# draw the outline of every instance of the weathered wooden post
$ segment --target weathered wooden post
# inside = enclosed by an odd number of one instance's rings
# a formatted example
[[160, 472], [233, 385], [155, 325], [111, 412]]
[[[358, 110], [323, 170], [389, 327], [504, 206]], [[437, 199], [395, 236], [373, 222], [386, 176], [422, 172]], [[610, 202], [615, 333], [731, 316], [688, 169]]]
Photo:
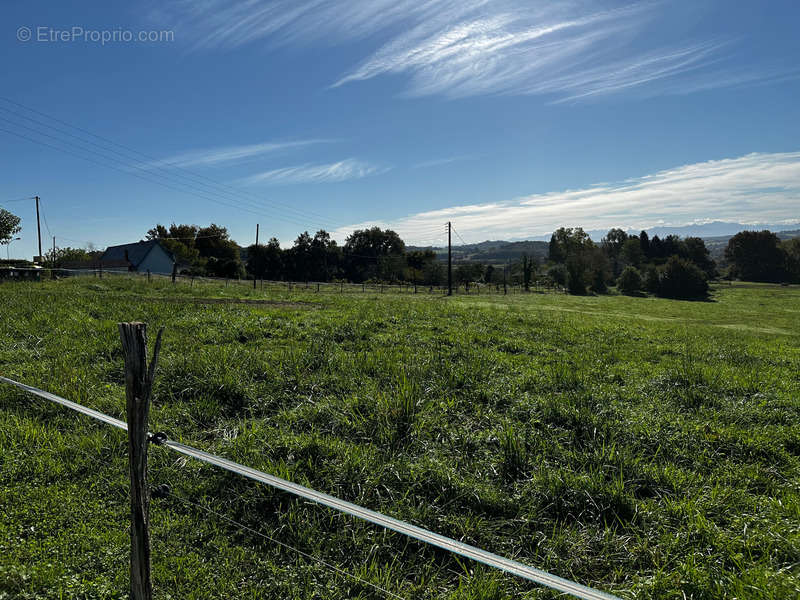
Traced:
[[173, 263], [172, 276], [172, 280], [173, 286], [176, 282], [176, 278], [178, 265], [177, 264], [177, 263]]
[[147, 476], [148, 423], [151, 393], [161, 344], [163, 327], [158, 332], [151, 362], [147, 364], [147, 346], [146, 323], [118, 323], [124, 353], [126, 392], [126, 406], [128, 430], [128, 447], [130, 478], [131, 517], [130, 592], [130, 600], [152, 600], [152, 588], [150, 570], [149, 516], [149, 494]]

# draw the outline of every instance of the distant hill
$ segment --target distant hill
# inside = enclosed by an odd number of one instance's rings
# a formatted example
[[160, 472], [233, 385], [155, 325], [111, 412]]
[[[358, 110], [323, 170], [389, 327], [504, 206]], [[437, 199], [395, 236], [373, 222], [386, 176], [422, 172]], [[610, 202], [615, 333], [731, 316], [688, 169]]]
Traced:
[[[525, 254], [535, 258], [541, 262], [547, 259], [549, 243], [544, 241], [517, 241], [513, 242], [503, 241], [486, 241], [480, 243], [456, 246], [452, 247], [453, 260], [458, 262], [463, 261], [470, 261], [497, 264], [518, 260]], [[429, 248], [436, 252], [439, 259], [446, 260], [447, 256], [447, 247], [423, 247], [407, 246], [408, 250], [420, 250]]]
[[[671, 235], [677, 235], [681, 237], [693, 237], [710, 238], [726, 236], [730, 237], [741, 231], [750, 230], [768, 230], [776, 232], [800, 228], [800, 222], [788, 224], [747, 224], [718, 221], [702, 224], [692, 224], [681, 226], [664, 226], [645, 229], [650, 237], [657, 235], [661, 238]], [[592, 230], [587, 232], [594, 240], [599, 241], [609, 230]], [[640, 231], [629, 230], [628, 234], [638, 234]]]
[[[724, 253], [729, 241], [735, 234], [703, 238], [712, 258], [717, 262], [721, 262], [724, 257]], [[776, 231], [773, 229], [778, 237], [782, 240], [792, 239], [800, 236], [800, 229], [784, 231]], [[756, 230], [770, 229], [767, 227], [761, 228], [757, 226]]]
[[[736, 223], [714, 222], [701, 225], [689, 225], [681, 227], [659, 227], [646, 230], [650, 237], [657, 235], [661, 238], [672, 235], [700, 237], [704, 239], [712, 257], [718, 261], [722, 258], [729, 239], [738, 232], [746, 230], [774, 230], [781, 239], [790, 239], [800, 236], [800, 223], [788, 225], [792, 229], [786, 230], [787, 225], [750, 225]], [[548, 259], [548, 243], [550, 238], [550, 234], [531, 240], [519, 240], [515, 241], [491, 240], [473, 244], [461, 245], [454, 245], [452, 250], [454, 261], [471, 261], [497, 264], [519, 260], [524, 253], [542, 262]], [[447, 256], [447, 247], [433, 247], [407, 246], [408, 250], [432, 249], [443, 261]], [[607, 230], [586, 231], [596, 242], [606, 235]], [[628, 234], [637, 234], [640, 232], [631, 230]]]

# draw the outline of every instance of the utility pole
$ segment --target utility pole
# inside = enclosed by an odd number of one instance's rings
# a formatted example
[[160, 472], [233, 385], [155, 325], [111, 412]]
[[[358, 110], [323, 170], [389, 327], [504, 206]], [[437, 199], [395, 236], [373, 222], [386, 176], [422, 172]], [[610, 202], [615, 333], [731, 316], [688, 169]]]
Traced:
[[[257, 222], [256, 229], [255, 246], [257, 247], [258, 246], [259, 236], [259, 225]], [[253, 277], [253, 288], [255, 291], [256, 287], [256, 275], [254, 272]]]
[[52, 267], [55, 267], [56, 259], [56, 238], [57, 237], [53, 236], [53, 240], [52, 261]]
[[42, 246], [41, 237], [40, 218], [40, 214], [39, 203], [40, 199], [38, 195], [35, 197], [36, 207], [37, 221], [38, 243], [38, 250], [39, 262], [43, 261], [42, 260]]
[[448, 296], [452, 296], [452, 257], [451, 234], [452, 226], [449, 220], [447, 224], [448, 234]]

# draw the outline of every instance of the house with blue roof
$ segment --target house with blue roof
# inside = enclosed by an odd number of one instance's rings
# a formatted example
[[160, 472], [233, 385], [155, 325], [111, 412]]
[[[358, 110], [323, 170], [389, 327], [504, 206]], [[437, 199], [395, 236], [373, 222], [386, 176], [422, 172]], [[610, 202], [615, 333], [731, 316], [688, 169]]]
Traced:
[[156, 274], [171, 274], [175, 263], [175, 256], [157, 240], [150, 240], [135, 243], [113, 246], [109, 246], [99, 259], [100, 267], [105, 270], [116, 271], [150, 272]]

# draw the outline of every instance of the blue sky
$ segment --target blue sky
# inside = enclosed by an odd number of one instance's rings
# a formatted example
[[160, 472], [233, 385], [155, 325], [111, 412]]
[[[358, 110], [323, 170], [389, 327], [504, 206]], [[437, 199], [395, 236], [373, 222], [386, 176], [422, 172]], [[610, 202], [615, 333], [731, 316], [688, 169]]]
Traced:
[[0, 205], [23, 217], [22, 239], [11, 246], [12, 255], [33, 255], [37, 244], [33, 201], [17, 200], [39, 194], [44, 211], [43, 236], [56, 235], [58, 245], [106, 245], [140, 239], [155, 222], [218, 223], [227, 226], [239, 244], [251, 243], [258, 222], [264, 239], [273, 235], [288, 245], [301, 230], [329, 229], [340, 240], [357, 225], [392, 226], [410, 243], [439, 242], [448, 218], [466, 241], [537, 236], [562, 226], [639, 228], [716, 220], [756, 223], [796, 222], [800, 216], [800, 39], [795, 30], [800, 12], [798, 2], [651, 2], [499, 0], [280, 0], [74, 3], [6, 0], [2, 5], [0, 117]]

